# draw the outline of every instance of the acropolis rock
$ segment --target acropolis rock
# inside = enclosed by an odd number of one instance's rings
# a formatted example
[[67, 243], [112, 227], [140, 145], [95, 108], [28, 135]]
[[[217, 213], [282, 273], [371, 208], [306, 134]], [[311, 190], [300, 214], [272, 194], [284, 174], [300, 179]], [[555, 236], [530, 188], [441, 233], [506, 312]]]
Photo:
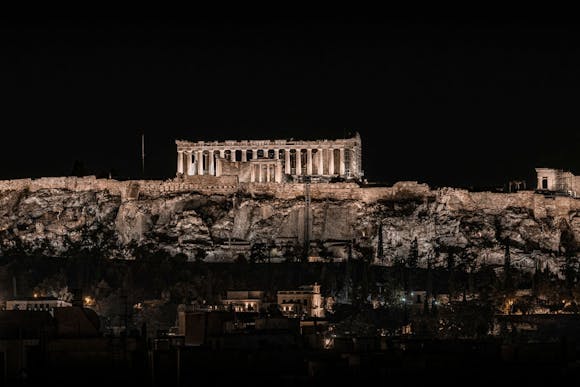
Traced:
[[[580, 200], [564, 196], [546, 196], [529, 191], [513, 193], [472, 192], [450, 188], [433, 190], [424, 184], [413, 182], [399, 182], [390, 187], [363, 187], [354, 182], [308, 184], [311, 202], [307, 208], [305, 197], [306, 183], [240, 182], [233, 176], [193, 175], [164, 181], [119, 181], [107, 179], [65, 177], [0, 181], [0, 256], [32, 256], [65, 257], [88, 253], [108, 258], [138, 259], [146, 254], [185, 255], [188, 259], [212, 262], [232, 261], [241, 255], [249, 259], [256, 245], [265, 248], [268, 261], [277, 262], [299, 254], [307, 239], [308, 255], [328, 260], [346, 260], [351, 243], [353, 259], [370, 258], [375, 265], [391, 265], [395, 259], [407, 257], [413, 240], [417, 240], [420, 267], [430, 260], [436, 265], [444, 265], [448, 253], [457, 248], [474, 259], [475, 265], [503, 263], [505, 242], [510, 244], [512, 264], [532, 271], [537, 264], [559, 273], [564, 254], [578, 256], [580, 235]], [[382, 240], [382, 255], [377, 244]]]

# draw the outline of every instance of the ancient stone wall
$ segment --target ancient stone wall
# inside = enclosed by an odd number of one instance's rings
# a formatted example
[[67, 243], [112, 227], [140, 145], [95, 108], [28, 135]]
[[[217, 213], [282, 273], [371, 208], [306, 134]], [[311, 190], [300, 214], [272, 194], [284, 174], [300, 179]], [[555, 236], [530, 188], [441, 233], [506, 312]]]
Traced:
[[249, 162], [244, 162], [238, 161], [232, 162], [228, 160], [224, 159], [217, 160], [219, 166], [216, 168], [221, 169], [221, 177], [237, 178], [240, 182], [251, 182], [251, 166]]
[[227, 176], [219, 177], [204, 175], [202, 176], [190, 176], [184, 179], [160, 180], [139, 180], [119, 181], [112, 179], [98, 179], [94, 176], [80, 177], [50, 177], [34, 179], [0, 180], [0, 191], [25, 190], [33, 192], [48, 189], [63, 189], [76, 192], [85, 191], [107, 191], [112, 195], [120, 195], [124, 199], [136, 199], [140, 193], [152, 196], [160, 196], [171, 193], [188, 192], [200, 192], [209, 194], [216, 193], [234, 193], [237, 189], [237, 176]]
[[181, 178], [163, 181], [155, 180], [149, 180], [145, 181], [139, 180], [133, 181], [140, 186], [139, 192], [148, 196], [154, 197], [172, 193], [197, 192], [207, 194], [232, 194], [237, 190], [238, 184], [236, 176], [225, 176], [219, 177], [208, 175], [195, 175]]
[[557, 196], [553, 197], [537, 194], [532, 191], [521, 191], [514, 193], [470, 192], [466, 190], [450, 188], [443, 188], [438, 190], [438, 195], [449, 210], [480, 211], [487, 213], [498, 213], [510, 207], [517, 208], [526, 208], [533, 211], [535, 218], [554, 217], [566, 217], [572, 211], [580, 209], [580, 200], [564, 196]]
[[[51, 177], [32, 179], [0, 180], [0, 191], [16, 191], [27, 190], [32, 192], [49, 189], [63, 189], [77, 192], [84, 191], [106, 191], [113, 196], [121, 196], [123, 200], [138, 199], [140, 194], [155, 198], [174, 193], [196, 192], [209, 195], [214, 194], [230, 195], [237, 192], [253, 196], [268, 196], [278, 199], [292, 199], [303, 197], [305, 193], [305, 185], [301, 183], [249, 183], [238, 182], [237, 176], [224, 176], [197, 175], [167, 180], [139, 180], [119, 181], [112, 179], [98, 179], [94, 176], [80, 177]], [[558, 217], [565, 216], [572, 211], [580, 209], [580, 200], [562, 196], [548, 197], [529, 191], [521, 191], [514, 193], [471, 192], [462, 189], [446, 188], [431, 191], [428, 185], [405, 181], [396, 183], [391, 187], [360, 187], [354, 183], [314, 183], [310, 185], [310, 195], [313, 200], [355, 200], [367, 203], [408, 196], [423, 197], [438, 197], [442, 204], [451, 210], [482, 211], [489, 213], [496, 213], [510, 207], [527, 208], [534, 212], [536, 217]]]
[[84, 177], [46, 177], [35, 179], [28, 179], [6, 180], [0, 181], [0, 191], [13, 190], [28, 190], [32, 192], [47, 189], [64, 189], [72, 191], [105, 190], [109, 191], [112, 195], [120, 195], [123, 190], [127, 187], [129, 182], [121, 182], [110, 179], [98, 179], [94, 176], [88, 176]]

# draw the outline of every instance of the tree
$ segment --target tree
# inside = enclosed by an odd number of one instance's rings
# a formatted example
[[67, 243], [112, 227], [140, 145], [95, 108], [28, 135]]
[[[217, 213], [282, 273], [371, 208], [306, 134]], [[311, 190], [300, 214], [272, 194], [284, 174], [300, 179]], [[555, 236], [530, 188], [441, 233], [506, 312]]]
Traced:
[[511, 261], [510, 246], [509, 241], [507, 238], [505, 241], [504, 265], [504, 291], [508, 292], [513, 289], [513, 282], [511, 265]]
[[250, 262], [252, 263], [256, 263], [265, 262], [269, 257], [269, 252], [267, 247], [266, 244], [262, 243], [255, 243], [251, 246], [250, 255]]
[[410, 268], [416, 268], [418, 263], [418, 255], [419, 257], [418, 250], [418, 243], [417, 238], [416, 236], [412, 242], [411, 242], [409, 254], [407, 262], [407, 266]]
[[459, 338], [481, 338], [486, 337], [493, 325], [494, 308], [492, 304], [479, 300], [473, 300], [465, 302], [453, 302], [450, 307], [441, 314], [441, 333], [444, 337]]
[[282, 315], [282, 313], [278, 304], [271, 303], [273, 304], [269, 304], [266, 310], [268, 317], [281, 317]]
[[426, 296], [424, 302], [424, 313], [426, 314], [430, 312], [431, 306], [430, 304], [433, 297], [433, 283], [432, 264], [432, 260], [431, 256], [428, 257], [427, 266], [426, 291]]
[[378, 232], [377, 252], [377, 258], [382, 261], [384, 257], [383, 235], [383, 227], [382, 222], [379, 223]]
[[236, 263], [247, 263], [247, 261], [246, 257], [242, 254], [238, 254], [234, 261]]
[[464, 299], [467, 291], [471, 294], [475, 294], [475, 283], [474, 274], [476, 267], [477, 262], [476, 257], [474, 253], [466, 250], [464, 250], [461, 255], [461, 265], [463, 269], [467, 274], [467, 284], [464, 283], [463, 290], [464, 288]]
[[576, 259], [573, 255], [566, 251], [565, 255], [564, 272], [566, 288], [571, 291], [577, 281], [577, 271], [576, 266], [577, 264]]
[[455, 265], [455, 250], [448, 250], [447, 261], [448, 283], [448, 292], [451, 299], [453, 299], [457, 292], [457, 275]]
[[203, 262], [206, 256], [207, 256], [207, 252], [204, 249], [198, 248], [195, 254], [195, 261], [198, 262]]

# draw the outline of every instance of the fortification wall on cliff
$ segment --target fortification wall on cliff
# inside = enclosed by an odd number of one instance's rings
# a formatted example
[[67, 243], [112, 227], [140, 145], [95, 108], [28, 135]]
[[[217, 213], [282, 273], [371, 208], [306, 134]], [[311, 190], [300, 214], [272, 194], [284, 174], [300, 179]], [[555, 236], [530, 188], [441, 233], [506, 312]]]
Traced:
[[115, 195], [120, 195], [123, 190], [128, 186], [129, 182], [122, 182], [110, 179], [98, 179], [94, 176], [88, 176], [84, 177], [46, 177], [34, 179], [27, 179], [5, 180], [0, 181], [0, 191], [13, 190], [28, 190], [32, 192], [48, 189], [64, 189], [72, 191], [102, 190], [106, 190]]
[[462, 189], [448, 188], [443, 188], [438, 190], [437, 196], [440, 203], [447, 206], [451, 210], [480, 211], [490, 213], [498, 213], [508, 208], [512, 207], [525, 208], [531, 210], [536, 218], [555, 217], [568, 217], [571, 212], [580, 210], [580, 200], [569, 197], [561, 196], [550, 197], [535, 193], [534, 191], [521, 191], [514, 193], [472, 192]]
[[197, 192], [208, 195], [215, 194], [220, 194], [225, 195], [235, 193], [238, 189], [238, 181], [236, 176], [225, 176], [219, 177], [202, 175], [200, 176], [190, 176], [186, 178], [178, 178], [164, 181], [156, 180], [138, 180], [132, 181], [132, 184], [137, 184], [139, 187], [139, 192], [150, 197], [162, 196], [166, 194], [192, 192]]
[[15, 190], [27, 190], [32, 192], [49, 189], [63, 189], [73, 191], [107, 191], [112, 195], [119, 195], [124, 199], [136, 199], [142, 194], [154, 197], [172, 193], [199, 192], [206, 194], [230, 194], [236, 192], [238, 188], [236, 176], [217, 177], [213, 176], [194, 176], [186, 179], [158, 180], [136, 180], [120, 181], [112, 179], [97, 179], [94, 175], [85, 177], [47, 177], [35, 179], [20, 179], [0, 181], [0, 191]]
[[[120, 195], [125, 199], [136, 199], [141, 195], [155, 197], [173, 193], [198, 192], [205, 194], [232, 194], [238, 192], [253, 195], [271, 196], [278, 199], [291, 199], [304, 196], [305, 188], [304, 183], [239, 183], [236, 176], [223, 176], [219, 177], [202, 175], [168, 180], [137, 180], [119, 181], [112, 179], [98, 179], [94, 176], [80, 177], [50, 177], [34, 179], [0, 180], [0, 191], [11, 190], [28, 190], [33, 192], [43, 189], [64, 189], [74, 191], [105, 190], [114, 195]], [[393, 197], [404, 192], [414, 195], [428, 195], [431, 191], [427, 185], [414, 182], [399, 182], [391, 187], [369, 187], [361, 188], [356, 183], [316, 183], [309, 186], [312, 199], [357, 200], [369, 202]]]
[[[396, 182], [392, 187], [360, 187], [354, 183], [314, 183], [309, 186], [312, 200], [355, 200], [367, 203], [409, 196], [422, 197], [433, 197], [441, 204], [452, 210], [481, 211], [491, 213], [497, 213], [509, 207], [526, 208], [533, 211], [535, 218], [554, 217], [566, 217], [572, 212], [580, 210], [580, 200], [562, 196], [548, 197], [529, 191], [522, 191], [514, 193], [472, 192], [463, 189], [447, 188], [431, 190], [428, 185], [410, 181]], [[144, 197], [154, 198], [176, 193], [197, 192], [208, 195], [216, 194], [229, 195], [239, 193], [254, 196], [267, 196], [279, 199], [293, 199], [305, 196], [305, 187], [303, 183], [239, 183], [236, 176], [194, 176], [165, 180], [137, 180], [119, 181], [112, 179], [97, 179], [94, 175], [85, 177], [49, 177], [33, 179], [0, 180], [0, 191], [13, 190], [25, 190], [34, 191], [50, 189], [64, 189], [72, 191], [107, 191], [110, 195], [120, 195], [123, 200], [133, 200]]]
[[[391, 187], [361, 187], [355, 183], [344, 183], [314, 183], [310, 185], [310, 195], [313, 200], [354, 200], [366, 202], [372, 202], [383, 199], [391, 199], [400, 195], [417, 196], [427, 196], [434, 195], [426, 184], [419, 184], [415, 182], [400, 182], [396, 183]], [[251, 195], [270, 196], [279, 199], [292, 199], [305, 196], [305, 184], [301, 183], [289, 183], [285, 184], [269, 183], [240, 183], [240, 192]]]

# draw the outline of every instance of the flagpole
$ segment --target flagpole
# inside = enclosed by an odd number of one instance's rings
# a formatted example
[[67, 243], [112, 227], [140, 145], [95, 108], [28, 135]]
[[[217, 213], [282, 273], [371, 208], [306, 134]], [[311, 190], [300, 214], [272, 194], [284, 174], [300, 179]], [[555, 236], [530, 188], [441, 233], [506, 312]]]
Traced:
[[142, 157], [142, 178], [146, 177], [145, 176], [145, 155], [144, 148], [145, 150], [144, 139], [144, 132], [142, 135], [141, 159]]

